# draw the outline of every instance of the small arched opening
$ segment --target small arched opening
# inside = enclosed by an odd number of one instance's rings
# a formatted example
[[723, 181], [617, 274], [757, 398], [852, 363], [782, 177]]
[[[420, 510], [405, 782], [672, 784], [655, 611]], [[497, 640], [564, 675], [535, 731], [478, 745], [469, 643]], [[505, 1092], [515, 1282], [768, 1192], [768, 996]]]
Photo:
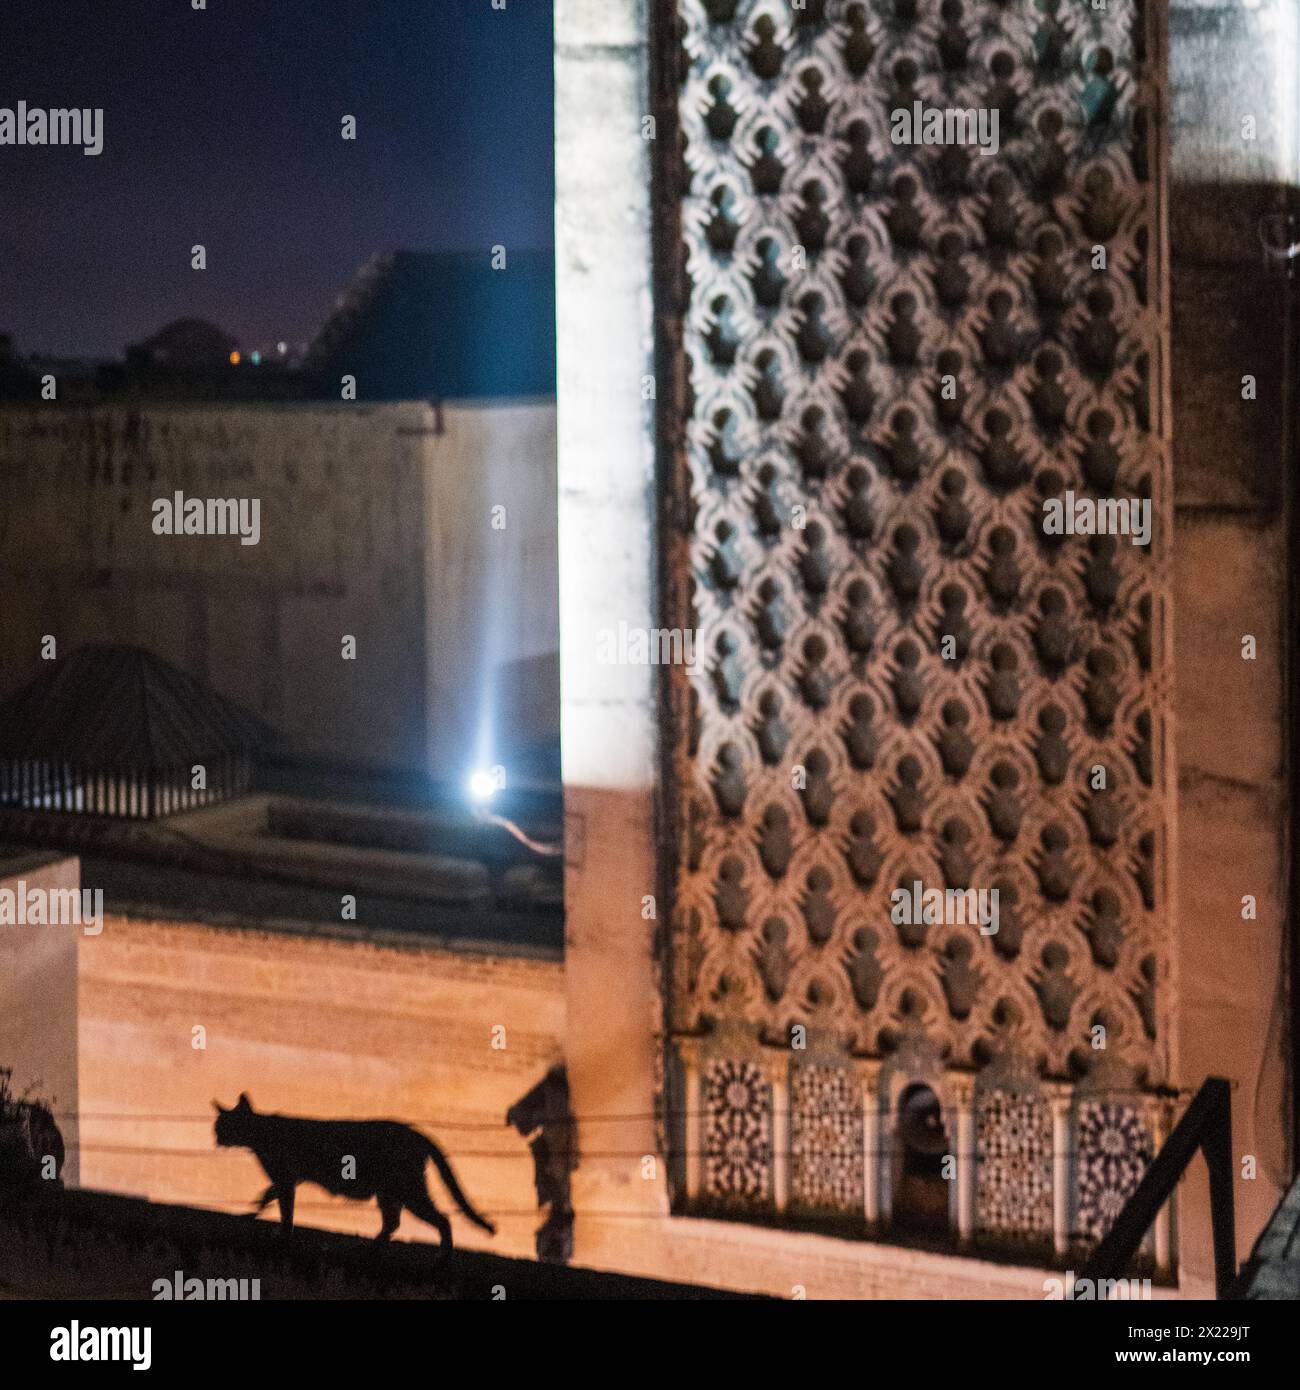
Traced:
[[930, 1086], [918, 1082], [908, 1086], [899, 1097], [896, 1119], [895, 1171], [896, 1181], [892, 1218], [894, 1226], [901, 1232], [941, 1236], [949, 1229], [949, 1185], [944, 1173], [944, 1159], [951, 1151], [939, 1098]]

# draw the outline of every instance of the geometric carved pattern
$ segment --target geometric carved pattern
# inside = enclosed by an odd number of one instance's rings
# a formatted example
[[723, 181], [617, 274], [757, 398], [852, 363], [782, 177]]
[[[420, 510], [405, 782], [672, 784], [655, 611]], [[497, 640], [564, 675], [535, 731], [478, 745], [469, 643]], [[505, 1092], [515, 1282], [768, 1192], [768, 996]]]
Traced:
[[1141, 1179], [1152, 1157], [1153, 1145], [1149, 1130], [1135, 1107], [1114, 1102], [1086, 1101], [1079, 1103], [1076, 1116], [1075, 1156], [1076, 1172], [1076, 1232], [1088, 1240], [1098, 1240], [1104, 1236]]
[[977, 1225], [983, 1230], [1022, 1235], [1040, 1235], [1051, 1232], [1053, 1179], [1052, 1122], [1048, 1105], [1039, 1098], [1000, 1089], [982, 1091], [977, 1097], [976, 1118], [978, 1150], [977, 1185]]
[[705, 1118], [705, 1195], [712, 1200], [735, 1205], [763, 1202], [770, 1199], [772, 1171], [772, 1089], [759, 1066], [745, 1061], [722, 1060], [710, 1062], [703, 1071], [703, 1098]]
[[[672, 1030], [695, 1035], [724, 1017], [783, 1041], [793, 1020], [838, 1031], [855, 1055], [883, 1056], [910, 1032], [934, 1041], [957, 1066], [976, 1066], [1012, 1034], [1040, 1072], [1062, 1077], [1090, 1066], [1090, 1028], [1105, 1025], [1108, 1056], [1142, 1083], [1164, 1078], [1164, 877], [1168, 453], [1162, 403], [1159, 177], [1138, 0], [1110, 0], [1104, 9], [1063, 0], [859, 0], [680, 0], [680, 235], [677, 397], [681, 430], [665, 540], [672, 620], [699, 633], [694, 668], [673, 671], [674, 774], [683, 810], [673, 923]], [[928, 887], [1000, 890], [1000, 931], [890, 921], [890, 890], [917, 880]], [[999, 112], [999, 150], [891, 143], [891, 111], [914, 103]], [[1044, 534], [1043, 502], [1070, 492], [1083, 499], [1150, 499], [1153, 540]]]
[[863, 1133], [861, 1088], [853, 1073], [846, 1068], [808, 1064], [791, 1067], [791, 1108], [792, 1198], [799, 1207], [813, 1210], [860, 1213], [863, 1205]]

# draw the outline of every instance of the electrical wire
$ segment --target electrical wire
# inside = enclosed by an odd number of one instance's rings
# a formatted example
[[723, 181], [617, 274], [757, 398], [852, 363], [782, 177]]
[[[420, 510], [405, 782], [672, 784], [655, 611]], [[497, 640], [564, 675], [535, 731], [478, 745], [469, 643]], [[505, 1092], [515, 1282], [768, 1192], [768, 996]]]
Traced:
[[556, 856], [563, 852], [563, 842], [542, 842], [532, 839], [516, 824], [503, 816], [478, 808], [474, 813], [476, 821], [504, 829], [529, 850], [541, 856]]
[[[93, 1121], [213, 1123], [213, 1111], [180, 1113], [98, 1112], [51, 1110], [53, 1118], [84, 1122]], [[580, 1114], [559, 1117], [559, 1121], [582, 1127], [602, 1123], [625, 1123], [707, 1117], [712, 1112], [706, 1105], [696, 1109], [678, 1108], [598, 1115]], [[513, 1129], [504, 1121], [467, 1121], [428, 1116], [398, 1119], [399, 1123], [450, 1131], [488, 1131]], [[1145, 1094], [1130, 1088], [1117, 1087], [1099, 1088], [1080, 1094], [1079, 1099], [1128, 1099]], [[860, 1105], [818, 1109], [818, 1115], [827, 1117], [852, 1116], [863, 1114]], [[1167, 1098], [1183, 1100], [1195, 1095], [1196, 1087], [1171, 1088], [1164, 1093]], [[364, 1123], [366, 1118], [329, 1117], [330, 1121], [346, 1123]], [[795, 1114], [793, 1107], [787, 1106], [780, 1112], [787, 1115]], [[320, 1117], [293, 1116], [284, 1118], [313, 1119]], [[1239, 1083], [1233, 1080], [1230, 1084], [1235, 1091]]]

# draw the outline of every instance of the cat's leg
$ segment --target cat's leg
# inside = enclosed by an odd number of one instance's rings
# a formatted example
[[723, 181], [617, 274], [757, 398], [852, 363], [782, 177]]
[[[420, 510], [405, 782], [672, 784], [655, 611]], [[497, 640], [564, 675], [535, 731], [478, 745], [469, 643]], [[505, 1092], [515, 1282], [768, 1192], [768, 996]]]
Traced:
[[440, 1234], [439, 1263], [443, 1262], [450, 1255], [452, 1248], [452, 1232], [451, 1223], [436, 1206], [426, 1192], [417, 1190], [404, 1197], [403, 1205], [415, 1215], [434, 1227]]
[[402, 1209], [402, 1202], [398, 1199], [380, 1194], [377, 1198], [382, 1218], [382, 1227], [376, 1238], [380, 1242], [387, 1241], [399, 1227]]
[[287, 1238], [292, 1232], [296, 1187], [293, 1183], [281, 1182], [275, 1185], [280, 1208], [282, 1234]]
[[250, 1214], [255, 1218], [273, 1201], [278, 1197], [278, 1187], [272, 1182], [266, 1189], [256, 1203], [254, 1212]]

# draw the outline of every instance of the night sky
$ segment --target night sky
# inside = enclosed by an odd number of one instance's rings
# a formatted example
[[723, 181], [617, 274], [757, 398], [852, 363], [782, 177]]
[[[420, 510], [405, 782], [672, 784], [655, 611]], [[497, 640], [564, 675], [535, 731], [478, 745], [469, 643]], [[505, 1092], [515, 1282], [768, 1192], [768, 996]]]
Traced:
[[[549, 248], [553, 238], [552, 1], [510, 0], [501, 12], [487, 0], [207, 0], [207, 11], [194, 11], [189, 0], [3, 0], [0, 16], [0, 107], [103, 107], [104, 151], [94, 158], [75, 148], [0, 147], [0, 325], [18, 351], [111, 358], [177, 316], [208, 317], [249, 348], [310, 339], [359, 264], [377, 250]], [[190, 248], [201, 241], [207, 248], [208, 270], [190, 269]], [[339, 137], [344, 114], [357, 117], [356, 142]]]

